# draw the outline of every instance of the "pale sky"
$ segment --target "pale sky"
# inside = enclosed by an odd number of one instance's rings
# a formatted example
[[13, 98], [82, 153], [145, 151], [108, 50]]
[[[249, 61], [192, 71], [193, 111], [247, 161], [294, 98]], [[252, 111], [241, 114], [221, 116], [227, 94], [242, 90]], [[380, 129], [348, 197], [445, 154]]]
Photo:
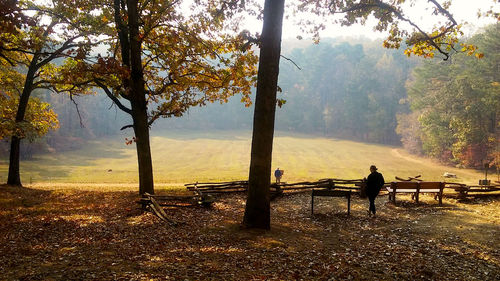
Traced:
[[[499, 0], [452, 0], [451, 12], [455, 18], [459, 23], [465, 21], [470, 23], [463, 28], [467, 35], [470, 35], [483, 26], [494, 23], [495, 19], [490, 18], [488, 19], [482, 18], [478, 20], [477, 12], [480, 8], [483, 12], [489, 9], [489, 7], [494, 6], [494, 10], [498, 12], [500, 9]], [[373, 39], [380, 38], [384, 38], [388, 35], [384, 33], [373, 32], [373, 28], [375, 20], [367, 22], [367, 26], [356, 25], [349, 27], [341, 27], [338, 25], [331, 25], [325, 30], [320, 33], [320, 37], [328, 37], [351, 36], [349, 37], [364, 36]], [[429, 16], [430, 12], [425, 10], [426, 0], [419, 0], [417, 6], [412, 8], [410, 16], [412, 20], [429, 29], [440, 20], [435, 17]], [[294, 23], [292, 19], [285, 19], [283, 29], [283, 39], [294, 38], [301, 34], [298, 26]], [[252, 32], [261, 32], [262, 23], [258, 21], [250, 20], [246, 28]], [[302, 34], [304, 38], [311, 37]], [[285, 0], [289, 2], [294, 0]], [[438, 1], [442, 3], [444, 1]]]

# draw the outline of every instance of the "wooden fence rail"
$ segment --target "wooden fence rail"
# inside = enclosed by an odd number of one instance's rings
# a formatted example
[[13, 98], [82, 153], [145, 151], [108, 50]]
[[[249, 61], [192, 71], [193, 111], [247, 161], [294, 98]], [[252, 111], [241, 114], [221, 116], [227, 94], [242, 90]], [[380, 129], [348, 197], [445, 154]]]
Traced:
[[[350, 190], [355, 192], [359, 191], [361, 187], [364, 183], [362, 179], [347, 180], [343, 179], [319, 179], [321, 180], [310, 182], [312, 181], [306, 181], [294, 183], [273, 183], [270, 185], [272, 197], [285, 191], [295, 191], [311, 189], [339, 189]], [[232, 182], [223, 182], [217, 183], [213, 182], [201, 183], [190, 183], [185, 185], [188, 190], [197, 190], [203, 193], [216, 194], [246, 192], [248, 189], [248, 181], [236, 181]]]
[[[305, 181], [293, 183], [288, 183], [284, 182], [280, 183], [273, 183], [270, 185], [272, 197], [281, 194], [286, 191], [297, 191], [317, 189], [325, 189], [350, 190], [363, 196], [365, 183], [363, 179], [349, 179], [326, 178], [316, 181]], [[185, 185], [187, 189], [192, 191], [197, 190], [203, 193], [214, 194], [237, 193], [247, 192], [248, 188], [248, 181], [233, 181], [231, 182], [216, 182], [190, 183]], [[452, 189], [459, 193], [460, 196], [470, 195], [476, 193], [500, 191], [500, 185], [481, 186], [469, 185], [459, 183], [445, 182], [445, 189]], [[416, 175], [418, 176], [408, 178], [396, 177], [397, 181], [407, 181], [422, 182], [421, 175]], [[390, 185], [390, 183], [386, 183], [386, 187]]]

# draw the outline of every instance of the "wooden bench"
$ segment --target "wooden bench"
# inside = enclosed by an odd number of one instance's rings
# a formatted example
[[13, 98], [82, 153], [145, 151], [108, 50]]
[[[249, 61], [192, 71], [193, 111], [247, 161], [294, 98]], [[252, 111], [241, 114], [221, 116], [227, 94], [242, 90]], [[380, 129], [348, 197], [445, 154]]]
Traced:
[[386, 188], [389, 193], [389, 200], [395, 203], [396, 201], [396, 193], [411, 193], [415, 199], [417, 204], [419, 201], [419, 193], [436, 193], [435, 199], [439, 197], [439, 205], [442, 205], [442, 200], [443, 190], [445, 186], [445, 182], [423, 182], [425, 181], [417, 182], [413, 182], [407, 181], [409, 182], [392, 182], [390, 186]]
[[311, 215], [313, 215], [314, 207], [314, 197], [316, 196], [331, 197], [346, 197], [348, 201], [347, 207], [348, 211], [348, 215], [350, 215], [350, 207], [351, 195], [351, 191], [326, 189], [313, 189], [311, 195]]

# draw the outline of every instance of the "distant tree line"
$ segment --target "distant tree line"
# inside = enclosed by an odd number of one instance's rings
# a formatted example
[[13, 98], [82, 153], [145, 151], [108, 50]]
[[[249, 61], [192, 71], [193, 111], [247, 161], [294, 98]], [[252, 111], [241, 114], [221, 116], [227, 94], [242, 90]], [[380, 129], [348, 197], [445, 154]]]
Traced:
[[365, 47], [360, 44], [339, 43], [314, 45], [304, 49], [296, 49], [291, 52], [290, 57], [303, 70], [298, 70], [294, 65], [284, 62], [280, 84], [283, 90], [282, 97], [287, 101], [284, 107], [279, 111], [277, 123], [278, 128], [309, 133], [321, 133], [328, 136], [385, 144], [399, 144], [399, 137], [395, 131], [397, 124], [395, 114], [408, 109], [398, 102], [406, 96], [405, 81], [416, 62], [407, 58], [399, 52], [382, 48], [381, 44], [377, 44], [378, 47]]
[[[399, 102], [407, 97], [405, 83], [413, 67], [417, 64], [417, 60], [409, 59], [398, 51], [383, 49], [381, 41], [362, 40], [357, 43], [349, 43], [339, 39], [324, 39], [319, 45], [314, 44], [300, 48], [293, 48], [284, 44], [290, 51], [284, 54], [288, 60], [281, 60], [278, 97], [286, 102], [277, 110], [276, 130], [297, 132], [385, 144], [400, 144], [400, 138], [395, 131], [397, 124], [396, 113], [409, 111], [408, 106]], [[222, 129], [251, 129], [251, 111], [243, 106], [236, 98], [227, 104], [221, 105], [216, 104], [203, 108], [191, 110], [184, 118], [168, 120], [157, 128], [178, 128], [201, 129], [207, 128]]]

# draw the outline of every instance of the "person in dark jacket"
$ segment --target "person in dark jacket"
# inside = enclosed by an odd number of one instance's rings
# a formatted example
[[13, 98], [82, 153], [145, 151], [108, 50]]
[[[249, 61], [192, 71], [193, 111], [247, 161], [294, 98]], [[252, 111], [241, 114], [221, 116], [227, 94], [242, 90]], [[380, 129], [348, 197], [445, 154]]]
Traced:
[[379, 193], [385, 182], [385, 181], [381, 173], [377, 172], [378, 168], [374, 165], [370, 165], [370, 172], [371, 172], [366, 181], [366, 193], [370, 203], [368, 213], [371, 217], [371, 215], [375, 216], [376, 214], [375, 203], [375, 199]]
[[276, 179], [276, 183], [278, 183], [279, 185], [282, 176], [283, 174], [283, 170], [280, 170], [279, 167], [275, 170], [274, 174]]

